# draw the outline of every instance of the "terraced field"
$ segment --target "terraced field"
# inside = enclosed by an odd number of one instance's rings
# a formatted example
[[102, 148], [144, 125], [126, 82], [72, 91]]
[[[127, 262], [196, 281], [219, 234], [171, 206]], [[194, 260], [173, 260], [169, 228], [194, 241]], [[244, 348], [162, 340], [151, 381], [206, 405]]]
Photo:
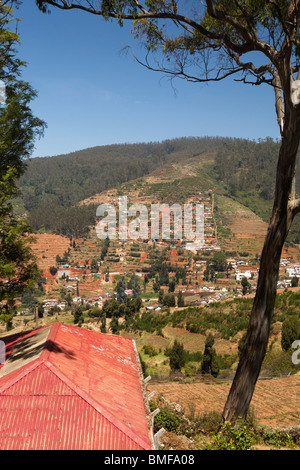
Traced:
[[56, 255], [62, 256], [70, 247], [70, 240], [66, 237], [58, 235], [52, 234], [35, 234], [36, 242], [32, 244], [32, 248], [38, 259], [38, 262], [40, 269], [48, 269], [52, 266], [56, 266]]
[[[252, 411], [258, 424], [268, 427], [274, 427], [283, 428], [300, 425], [300, 411], [299, 407], [300, 391], [300, 374], [284, 378], [276, 378], [268, 380], [259, 380], [257, 384], [251, 404]], [[192, 411], [199, 415], [203, 415], [211, 411], [222, 413], [230, 387], [231, 382], [223, 383], [184, 383], [174, 382], [162, 383], [149, 381], [148, 388], [149, 393], [155, 391], [157, 396], [161, 395], [170, 402], [181, 404], [187, 415]]]
[[226, 250], [243, 251], [260, 254], [267, 230], [267, 224], [249, 209], [235, 201], [225, 196], [217, 195], [217, 203], [221, 219], [224, 226], [230, 230], [231, 236], [224, 236], [223, 245]]

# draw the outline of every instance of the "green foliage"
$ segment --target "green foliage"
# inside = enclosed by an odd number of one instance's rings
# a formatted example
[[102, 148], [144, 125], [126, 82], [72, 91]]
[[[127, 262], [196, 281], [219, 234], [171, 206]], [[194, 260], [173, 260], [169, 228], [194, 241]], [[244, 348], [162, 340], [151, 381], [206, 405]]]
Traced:
[[[66, 207], [71, 206], [95, 194], [115, 187], [124, 182], [142, 177], [163, 164], [166, 160], [164, 148], [164, 144], [122, 144], [90, 148], [69, 154], [40, 159], [31, 159], [26, 172], [20, 182], [25, 199], [25, 205], [27, 210], [48, 204], [59, 205]], [[33, 202], [30, 196], [35, 187], [40, 188]]]
[[158, 314], [147, 311], [138, 316], [135, 317], [131, 326], [132, 330], [139, 330], [144, 331], [150, 333], [159, 332], [167, 325], [169, 321], [169, 317], [167, 313], [160, 313]]
[[[92, 204], [84, 205], [77, 205], [80, 201], [108, 189], [118, 187], [122, 193], [126, 192], [126, 182], [133, 180], [138, 184], [136, 180], [169, 163], [176, 162], [184, 162], [188, 157], [196, 160], [198, 155], [208, 150], [217, 151], [227, 139], [209, 138], [184, 138], [160, 143], [140, 144], [124, 144], [91, 148], [67, 155], [61, 155], [42, 159], [34, 158], [29, 161], [26, 171], [19, 181], [19, 186], [23, 196], [21, 202], [28, 215], [31, 227], [36, 231], [41, 228], [68, 236], [81, 237], [86, 235], [87, 227], [96, 223], [96, 205]], [[200, 175], [194, 178], [193, 185], [187, 187], [187, 181], [178, 182], [171, 190], [166, 188], [160, 196], [168, 202], [173, 198], [176, 203], [180, 200], [185, 201], [185, 194], [191, 195], [198, 191], [200, 182], [204, 182], [208, 189], [208, 180]], [[147, 185], [145, 189], [150, 195], [156, 193], [155, 188]]]
[[116, 297], [118, 302], [121, 303], [125, 303], [127, 298], [127, 295], [125, 291], [126, 289], [125, 279], [124, 276], [118, 281], [116, 289]]
[[181, 289], [178, 293], [177, 302], [177, 306], [180, 307], [184, 307], [184, 299]]
[[300, 292], [289, 291], [276, 296], [275, 304], [275, 308], [274, 321], [283, 321], [285, 318], [287, 313], [290, 315], [298, 315], [300, 311]]
[[193, 412], [191, 418], [195, 423], [196, 424], [195, 428], [197, 432], [211, 433], [215, 434], [217, 431], [221, 426], [223, 421], [221, 413], [219, 413], [215, 411], [209, 411], [205, 413], [198, 416]]
[[169, 360], [171, 371], [180, 371], [183, 367], [185, 363], [185, 357], [183, 345], [176, 340], [175, 339], [173, 346], [170, 351], [170, 355]]
[[[160, 413], [155, 416], [154, 421], [154, 433], [156, 433], [159, 429], [163, 428], [167, 431], [171, 432], [175, 432], [178, 430], [179, 426], [179, 420], [175, 413], [166, 406], [162, 407], [160, 407]], [[152, 403], [151, 402], [150, 407], [151, 411], [154, 411], [156, 409], [156, 405]]]
[[[249, 208], [267, 222], [269, 221], [272, 207], [272, 200], [274, 195], [276, 166], [280, 144], [268, 138], [257, 143], [240, 139], [233, 139], [222, 149], [217, 152], [215, 159], [215, 171], [218, 180], [223, 182], [229, 196]], [[299, 220], [296, 218], [292, 227], [288, 240], [299, 244]], [[296, 179], [297, 189], [299, 191], [299, 182], [300, 170], [298, 166]]]
[[99, 319], [103, 318], [104, 315], [103, 310], [96, 306], [88, 310], [88, 315], [92, 318], [99, 318]]
[[241, 279], [242, 291], [243, 295], [244, 295], [251, 291], [251, 285], [246, 277], [244, 277]]
[[[36, 262], [30, 247], [33, 240], [30, 227], [25, 219], [17, 217], [13, 210], [12, 201], [18, 194], [17, 185], [18, 179], [24, 171], [25, 165], [24, 161], [32, 152], [35, 137], [42, 134], [44, 125], [42, 121], [33, 116], [30, 107], [31, 100], [37, 95], [29, 84], [20, 79], [21, 69], [25, 64], [17, 58], [15, 48], [19, 41], [18, 33], [13, 31], [14, 11], [2, 2], [0, 8], [0, 80], [4, 82], [6, 94], [5, 99], [0, 105], [0, 242], [0, 314], [11, 324], [11, 315], [15, 312], [14, 299], [23, 292], [38, 274]], [[11, 1], [10, 6], [16, 7], [18, 2]]]
[[101, 323], [100, 330], [102, 333], [106, 333], [107, 332], [106, 327], [106, 315], [102, 313], [101, 319]]
[[140, 310], [142, 305], [142, 300], [138, 297], [134, 299], [130, 297], [127, 297], [125, 303], [119, 303], [116, 299], [114, 295], [112, 298], [105, 301], [103, 305], [102, 311], [106, 318], [116, 318], [125, 317], [126, 323], [127, 328], [137, 329], [134, 317]]
[[278, 429], [273, 429], [275, 430], [269, 429], [271, 430], [266, 430], [262, 432], [262, 438], [263, 442], [269, 446], [270, 446], [275, 449], [279, 449], [283, 447], [286, 447], [290, 449], [295, 449], [296, 446], [295, 441], [292, 435], [288, 433], [283, 433]]
[[174, 307], [176, 304], [175, 295], [172, 293], [168, 293], [164, 295], [162, 301], [163, 305], [167, 306], [168, 307]]
[[144, 354], [149, 355], [151, 357], [157, 356], [158, 352], [151, 344], [147, 344], [145, 345], [144, 345], [142, 349], [143, 349]]
[[112, 317], [110, 324], [110, 327], [112, 334], [119, 334], [120, 327], [119, 322], [117, 317]]
[[267, 377], [276, 377], [285, 376], [299, 372], [299, 365], [294, 365], [292, 361], [292, 351], [286, 351], [277, 349], [279, 348], [275, 348], [267, 352], [267, 353], [262, 366], [262, 374]]
[[[95, 224], [96, 218], [96, 206], [94, 205], [81, 206], [77, 205], [67, 206], [62, 206], [58, 204], [43, 202], [42, 200], [41, 205], [28, 210], [28, 219], [31, 226], [36, 232], [41, 229], [70, 237], [71, 236], [77, 238], [87, 236], [90, 226]], [[35, 195], [33, 194], [29, 196], [25, 193], [23, 199], [25, 202], [27, 197], [31, 201], [35, 201]]]
[[49, 270], [52, 275], [55, 275], [57, 272], [57, 268], [55, 266], [51, 266]]
[[101, 260], [104, 260], [107, 254], [110, 243], [110, 242], [109, 238], [107, 238], [103, 241], [103, 245], [101, 251], [101, 256], [100, 254]]
[[212, 259], [212, 263], [213, 267], [216, 271], [225, 271], [227, 266], [227, 263], [226, 254], [222, 252], [214, 252]]
[[83, 310], [81, 306], [76, 306], [73, 312], [74, 320], [74, 324], [78, 324], [76, 325], [81, 326], [84, 320], [83, 314]]
[[226, 421], [221, 427], [220, 431], [212, 436], [215, 442], [215, 443], [212, 447], [213, 450], [252, 450], [253, 440], [253, 432], [245, 421], [240, 420], [235, 423], [234, 424]]
[[294, 341], [300, 339], [300, 319], [294, 316], [288, 316], [283, 322], [282, 326], [282, 330], [281, 345], [283, 350], [286, 351], [290, 350]]
[[228, 302], [227, 307], [231, 310], [232, 314], [224, 313], [224, 306], [220, 304], [212, 304], [208, 307], [202, 309], [194, 307], [189, 307], [186, 311], [186, 319], [187, 317], [186, 326], [187, 330], [194, 333], [200, 333], [204, 334], [209, 329], [215, 329], [221, 333], [221, 335], [224, 339], [228, 339], [240, 331], [247, 329], [249, 320], [249, 313], [251, 309], [251, 300], [247, 299], [244, 303], [240, 300], [231, 302]]
[[132, 297], [134, 298], [138, 298], [140, 294], [140, 291], [139, 278], [137, 275], [133, 274], [132, 275], [127, 284], [127, 288], [130, 289], [132, 289]]
[[203, 353], [200, 351], [191, 352], [186, 350], [184, 350], [184, 361], [186, 365], [189, 362], [201, 362], [203, 359]]
[[217, 377], [219, 373], [219, 366], [215, 349], [213, 347], [214, 343], [214, 339], [212, 335], [210, 334], [206, 337], [205, 346], [203, 357], [201, 369], [201, 373], [204, 374], [210, 374], [214, 377]]

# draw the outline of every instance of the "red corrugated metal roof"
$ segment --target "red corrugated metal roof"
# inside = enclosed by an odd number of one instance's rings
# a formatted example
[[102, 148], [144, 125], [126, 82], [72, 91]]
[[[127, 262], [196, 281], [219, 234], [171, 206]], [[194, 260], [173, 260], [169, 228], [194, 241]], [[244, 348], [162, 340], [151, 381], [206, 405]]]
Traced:
[[0, 371], [0, 449], [24, 450], [31, 449], [115, 450], [119, 449], [132, 450], [152, 449], [152, 435], [149, 429], [143, 393], [142, 382], [134, 343], [131, 339], [87, 330], [77, 327], [56, 323], [48, 327], [38, 329], [31, 332], [4, 338], [7, 348], [7, 359]]

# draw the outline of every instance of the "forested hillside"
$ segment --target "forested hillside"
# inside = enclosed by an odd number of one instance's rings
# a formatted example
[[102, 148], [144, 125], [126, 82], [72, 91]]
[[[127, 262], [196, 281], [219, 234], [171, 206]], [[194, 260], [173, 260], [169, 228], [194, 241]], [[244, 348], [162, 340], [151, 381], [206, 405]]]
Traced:
[[[224, 147], [216, 153], [215, 162], [215, 174], [217, 181], [224, 183], [227, 195], [249, 208], [268, 223], [270, 216], [273, 202], [275, 183], [276, 168], [280, 144], [269, 138], [256, 143], [247, 140], [235, 139], [224, 143]], [[292, 227], [288, 240], [296, 243], [300, 243], [300, 217], [297, 216]], [[298, 195], [300, 191], [300, 169], [298, 165], [296, 176], [296, 188]]]
[[35, 158], [30, 161], [25, 175], [21, 178], [20, 183], [24, 196], [24, 201], [26, 209], [31, 211], [42, 203], [55, 203], [65, 206], [72, 205], [92, 195], [117, 186], [122, 183], [141, 177], [170, 162], [181, 161], [205, 151], [219, 149], [227, 139], [201, 138], [203, 139], [190, 138], [188, 139], [178, 139], [159, 143], [129, 144], [95, 147], [64, 155], [42, 158]]
[[[204, 190], [208, 184], [217, 193], [225, 195], [248, 207], [267, 223], [270, 216], [274, 191], [277, 158], [280, 144], [270, 139], [257, 142], [241, 139], [210, 137], [201, 138], [184, 138], [155, 143], [122, 144], [90, 148], [69, 154], [43, 158], [35, 158], [29, 161], [27, 170], [19, 182], [23, 197], [17, 201], [19, 212], [26, 212], [34, 230], [44, 229], [67, 235], [82, 236], [89, 225], [94, 223], [96, 209], [93, 205], [78, 206], [79, 202], [103, 191], [117, 187], [124, 183], [153, 174], [153, 184], [147, 183], [147, 192], [158, 192], [162, 201], [171, 203], [175, 202], [182, 203], [187, 196], [193, 192]], [[177, 165], [183, 168], [202, 160], [201, 167], [194, 167], [195, 171], [191, 174], [178, 171], [178, 179], [174, 178], [172, 182], [154, 181], [157, 170], [161, 169], [161, 174], [170, 175], [171, 163], [173, 175]], [[300, 216], [295, 219], [289, 241], [300, 243]], [[297, 192], [299, 193], [300, 170], [298, 166], [297, 175]]]
[[42, 158], [34, 158], [29, 161], [26, 172], [20, 180], [20, 188], [23, 196], [15, 202], [19, 213], [26, 212], [33, 230], [44, 229], [67, 235], [81, 236], [88, 225], [94, 223], [95, 213], [95, 207], [84, 207], [80, 208], [76, 205], [82, 200], [108, 189], [116, 187], [122, 183], [133, 180], [148, 174], [172, 162], [180, 162], [184, 165], [185, 160], [194, 156], [221, 148], [227, 139], [217, 138], [181, 138], [183, 139], [167, 140], [161, 143], [148, 143], [115, 145], [95, 147], [64, 155]]

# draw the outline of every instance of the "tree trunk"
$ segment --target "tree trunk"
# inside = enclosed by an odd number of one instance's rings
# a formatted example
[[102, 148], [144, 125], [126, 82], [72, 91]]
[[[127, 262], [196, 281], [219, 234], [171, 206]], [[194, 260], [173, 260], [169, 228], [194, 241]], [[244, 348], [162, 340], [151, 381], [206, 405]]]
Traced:
[[246, 419], [256, 383], [260, 372], [262, 363], [265, 356], [268, 344], [271, 322], [274, 310], [281, 253], [293, 219], [292, 212], [289, 207], [295, 172], [296, 160], [300, 137], [300, 122], [299, 115], [293, 107], [289, 113], [285, 115], [285, 121], [278, 161], [274, 202], [272, 214], [261, 257], [259, 275], [256, 294], [254, 300], [245, 342], [235, 376], [224, 408], [223, 415], [224, 420], [229, 421], [240, 418]]

